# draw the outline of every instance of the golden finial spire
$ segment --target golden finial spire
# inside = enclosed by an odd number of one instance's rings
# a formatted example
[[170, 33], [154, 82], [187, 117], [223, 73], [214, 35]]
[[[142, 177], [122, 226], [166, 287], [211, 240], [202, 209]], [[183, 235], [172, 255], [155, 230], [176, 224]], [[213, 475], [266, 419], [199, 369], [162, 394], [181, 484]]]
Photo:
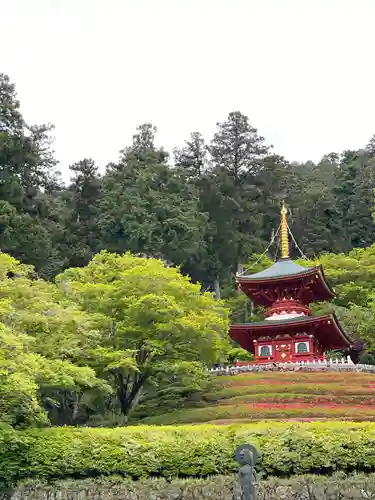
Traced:
[[288, 232], [287, 217], [286, 219], [287, 210], [285, 206], [284, 202], [282, 203], [281, 214], [281, 250], [282, 252], [281, 256], [284, 260], [285, 259], [289, 258], [289, 249]]

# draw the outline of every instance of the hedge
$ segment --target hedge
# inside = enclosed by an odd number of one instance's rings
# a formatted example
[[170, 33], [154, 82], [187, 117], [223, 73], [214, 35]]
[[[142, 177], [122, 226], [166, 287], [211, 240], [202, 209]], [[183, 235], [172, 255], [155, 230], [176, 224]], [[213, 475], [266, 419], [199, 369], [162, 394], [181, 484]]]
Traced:
[[278, 476], [316, 472], [329, 473], [335, 470], [375, 471], [375, 423], [330, 422], [326, 423], [296, 423], [266, 422], [243, 425], [218, 426], [210, 425], [163, 427], [142, 426], [111, 429], [89, 428], [55, 428], [18, 431], [4, 429], [0, 431], [0, 482], [8, 485], [25, 478], [51, 479], [79, 478], [118, 474], [132, 478], [163, 477], [171, 478], [182, 477], [200, 477], [233, 473], [237, 468], [233, 455], [236, 445], [251, 441], [260, 449], [263, 455], [261, 466], [264, 474]]
[[336, 372], [332, 371], [316, 372], [305, 372], [297, 370], [288, 372], [277, 371], [245, 373], [234, 375], [228, 375], [222, 376], [217, 379], [220, 384], [229, 385], [241, 383], [247, 383], [252, 380], [261, 382], [262, 380], [266, 381], [275, 380], [280, 382], [280, 380], [289, 381], [311, 381], [316, 382], [347, 381], [349, 380], [362, 383], [368, 383], [375, 380], [375, 376], [373, 373], [353, 372]]
[[208, 401], [216, 401], [243, 395], [252, 394], [274, 394], [275, 392], [293, 394], [329, 395], [331, 394], [343, 396], [348, 395], [374, 395], [374, 388], [356, 385], [323, 384], [323, 383], [314, 385], [305, 383], [307, 384], [264, 384], [241, 386], [243, 385], [222, 388], [213, 392], [208, 393], [204, 395], [204, 399]]
[[[120, 478], [78, 480], [74, 481], [61, 481], [51, 484], [28, 484], [22, 485], [6, 496], [0, 495], [0, 499], [15, 500], [147, 500], [194, 500], [198, 499], [217, 500], [233, 500], [233, 493], [236, 489], [236, 476], [217, 476], [204, 479], [173, 480], [169, 482], [164, 479], [132, 481], [124, 480]], [[350, 476], [336, 474], [331, 477], [303, 476], [294, 477], [290, 479], [276, 479], [262, 480], [257, 496], [257, 500], [283, 500], [288, 499], [299, 500], [314, 499], [335, 500], [344, 498], [348, 500], [369, 499], [375, 497], [375, 476], [361, 474]]]
[[253, 420], [276, 419], [282, 420], [287, 419], [352, 419], [358, 421], [370, 421], [375, 419], [375, 407], [363, 405], [353, 406], [338, 405], [314, 406], [313, 404], [293, 403], [276, 403], [274, 404], [265, 402], [262, 404], [241, 404], [213, 406], [198, 408], [175, 410], [168, 413], [142, 419], [142, 423], [150, 425], [177, 425], [193, 423], [221, 423], [217, 421], [228, 421], [233, 419], [238, 420]]
[[361, 406], [370, 405], [371, 408], [375, 407], [375, 394], [371, 395], [369, 394], [365, 396], [361, 395], [349, 395], [321, 394], [317, 395], [313, 394], [271, 393], [264, 394], [248, 394], [234, 397], [227, 399], [222, 399], [218, 401], [218, 405], [250, 404], [267, 403], [300, 403], [326, 405], [334, 403], [334, 404], [354, 406]]

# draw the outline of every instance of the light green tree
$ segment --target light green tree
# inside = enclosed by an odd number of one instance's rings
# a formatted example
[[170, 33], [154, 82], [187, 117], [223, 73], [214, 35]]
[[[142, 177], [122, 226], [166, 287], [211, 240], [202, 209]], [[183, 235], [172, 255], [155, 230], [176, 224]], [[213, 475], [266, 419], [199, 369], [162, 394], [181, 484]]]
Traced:
[[23, 426], [48, 423], [48, 418], [63, 413], [65, 418], [58, 418], [58, 423], [74, 423], [83, 398], [90, 392], [106, 395], [111, 389], [105, 382], [97, 377], [93, 368], [84, 365], [83, 360], [88, 349], [95, 345], [100, 335], [95, 329], [95, 316], [91, 318], [68, 300], [54, 284], [36, 278], [32, 267], [21, 264], [7, 254], [0, 254], [0, 420], [8, 422], [15, 426]]
[[161, 260], [136, 257], [129, 253], [118, 255], [102, 251], [85, 268], [69, 269], [56, 278], [60, 288], [64, 291], [68, 300], [77, 302], [85, 312], [96, 315], [97, 320], [101, 323], [101, 336], [96, 347], [89, 351], [87, 363], [94, 368], [99, 375], [109, 381], [115, 392], [118, 408], [123, 416], [127, 416], [138, 401], [145, 383], [159, 371], [171, 364], [190, 362], [213, 363], [219, 358], [227, 339], [227, 312], [221, 301], [215, 301], [211, 294], [201, 292], [199, 284], [192, 284], [188, 277], [182, 276], [177, 268], [166, 267]]

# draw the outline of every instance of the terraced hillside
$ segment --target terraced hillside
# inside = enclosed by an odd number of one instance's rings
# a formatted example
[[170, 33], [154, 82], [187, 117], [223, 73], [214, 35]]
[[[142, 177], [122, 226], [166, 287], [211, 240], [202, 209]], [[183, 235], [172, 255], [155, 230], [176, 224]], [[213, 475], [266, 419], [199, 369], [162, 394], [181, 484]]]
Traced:
[[154, 424], [203, 423], [226, 423], [242, 421], [268, 419], [299, 420], [326, 419], [375, 420], [375, 374], [343, 372], [312, 373], [306, 372], [264, 372], [218, 377], [210, 393], [204, 393], [200, 407], [188, 408], [144, 419], [143, 423]]

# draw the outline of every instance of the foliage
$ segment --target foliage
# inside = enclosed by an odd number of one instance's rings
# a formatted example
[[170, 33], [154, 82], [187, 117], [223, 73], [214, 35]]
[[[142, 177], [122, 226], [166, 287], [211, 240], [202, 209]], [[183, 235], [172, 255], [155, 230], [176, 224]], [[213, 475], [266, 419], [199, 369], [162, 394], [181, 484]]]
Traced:
[[180, 361], [173, 363], [165, 363], [160, 365], [160, 369], [155, 370], [154, 374], [146, 383], [138, 406], [134, 410], [131, 415], [132, 422], [150, 415], [156, 415], [165, 413], [171, 410], [191, 405], [202, 406], [202, 394], [210, 389], [212, 385], [212, 379], [207, 370], [201, 363], [188, 361]]
[[67, 229], [64, 243], [61, 245], [70, 267], [71, 266], [77, 266], [86, 265], [93, 255], [98, 251], [101, 246], [101, 242], [97, 220], [99, 212], [98, 206], [100, 202], [102, 194], [102, 180], [100, 176], [98, 167], [93, 160], [87, 158], [71, 165], [70, 168], [72, 175], [71, 183], [65, 193], [61, 196], [65, 204], [66, 208], [62, 214], [63, 222]]
[[[0, 248], [27, 263], [33, 264], [41, 275], [50, 279], [67, 267], [86, 265], [95, 253], [102, 248], [121, 253], [127, 250], [160, 257], [181, 266], [183, 270], [219, 296], [222, 289], [231, 285], [239, 264], [246, 262], [252, 253], [264, 251], [279, 222], [280, 200], [285, 199], [290, 209], [289, 222], [298, 243], [310, 259], [324, 252], [338, 254], [371, 245], [374, 241], [373, 201], [375, 156], [372, 137], [367, 146], [357, 151], [329, 152], [317, 163], [291, 163], [273, 151], [247, 117], [239, 111], [232, 111], [218, 123], [212, 138], [206, 142], [200, 131], [193, 132], [183, 145], [174, 149], [175, 165], [171, 168], [168, 155], [162, 148], [155, 146], [156, 127], [150, 122], [139, 125], [130, 143], [124, 145], [117, 162], [107, 165], [103, 177], [99, 173], [99, 167], [90, 159], [79, 159], [71, 165], [72, 181], [67, 187], [63, 185], [57, 171], [52, 149], [52, 125], [28, 125], [22, 115], [15, 87], [6, 74], [0, 74]], [[349, 283], [348, 296], [356, 296], [356, 286]], [[273, 258], [277, 252], [274, 246], [271, 252]]]
[[[121, 413], [126, 416], [138, 401], [145, 383], [162, 372], [167, 372], [180, 363], [195, 361], [211, 363], [217, 360], [226, 342], [227, 318], [226, 309], [208, 293], [202, 294], [199, 285], [193, 284], [175, 268], [164, 266], [160, 260], [135, 257], [129, 253], [117, 255], [102, 251], [84, 268], [69, 269], [56, 279], [69, 299], [78, 303], [87, 313], [96, 315], [101, 334], [97, 344], [87, 356], [87, 363], [113, 386]], [[181, 374], [183, 363], [179, 368]]]
[[198, 194], [192, 184], [188, 182], [186, 173], [181, 169], [170, 169], [166, 163], [167, 157], [166, 153], [153, 147], [139, 151], [140, 145], [150, 142], [147, 137], [141, 139], [136, 135], [133, 146], [127, 150], [119, 162], [108, 166], [104, 179], [97, 223], [101, 233], [100, 237], [102, 248], [121, 253], [127, 250], [165, 259], [178, 265], [186, 264], [203, 252], [204, 236], [207, 218], [205, 214], [200, 212]]
[[156, 406], [159, 411], [181, 407], [186, 399], [197, 397], [211, 382], [204, 363], [214, 363], [227, 348], [227, 310], [209, 294], [201, 294], [199, 285], [194, 285], [175, 268], [167, 268], [158, 260], [135, 257], [130, 254], [119, 256], [102, 252], [85, 268], [67, 270], [58, 280], [60, 286], [36, 278], [33, 268], [22, 264], [6, 254], [0, 254], [0, 329], [2, 337], [0, 395], [2, 413], [1, 419], [15, 426], [25, 426], [35, 424], [83, 424], [89, 421], [95, 425], [119, 421], [119, 415], [127, 416], [130, 410], [139, 403]]
[[338, 470], [351, 471], [372, 471], [375, 467], [373, 435], [375, 424], [369, 423], [361, 424], [340, 422], [332, 423], [292, 423], [271, 422], [254, 424], [240, 424], [229, 426], [216, 426], [210, 425], [167, 427], [131, 427], [112, 429], [68, 428], [70, 427], [19, 431], [1, 430], [0, 435], [0, 478], [3, 483], [9, 484], [25, 478], [57, 479], [119, 474], [132, 478], [163, 476], [169, 478], [184, 477], [204, 477], [211, 475], [234, 473], [238, 468], [233, 453], [236, 446], [245, 442], [253, 442], [262, 453], [261, 468], [264, 476], [298, 474], [311, 472], [330, 473]]
[[51, 132], [53, 127], [49, 125], [31, 126], [26, 123], [20, 111], [20, 104], [17, 98], [14, 85], [10, 81], [7, 75], [0, 73], [0, 218], [1, 222], [0, 243], [1, 251], [10, 252], [14, 256], [28, 263], [33, 263], [41, 273], [52, 276], [62, 264], [62, 259], [56, 244], [61, 235], [59, 226], [54, 219], [52, 206], [50, 202], [50, 193], [54, 191], [59, 184], [59, 175], [55, 168], [56, 164], [51, 148]]
[[[91, 320], [71, 302], [63, 298], [55, 285], [36, 278], [32, 267], [21, 264], [7, 254], [0, 254], [0, 368], [0, 390], [1, 420], [16, 426], [23, 426], [48, 423], [47, 410], [58, 409], [68, 397], [80, 397], [87, 391], [97, 390], [103, 394], [111, 390], [103, 381], [97, 378], [95, 373], [90, 367], [79, 365], [82, 354], [97, 336]], [[69, 418], [69, 413], [65, 407], [65, 423], [74, 423]]]
[[[192, 133], [182, 146], [174, 149], [174, 166], [164, 148], [155, 146], [157, 128], [151, 123], [140, 124], [130, 142], [124, 144], [117, 161], [100, 167], [90, 158], [79, 159], [70, 166], [72, 180], [66, 187], [61, 181], [52, 147], [53, 126], [28, 124], [22, 114], [15, 87], [6, 74], [0, 74], [0, 248], [22, 262], [33, 265], [38, 276], [51, 280], [67, 268], [86, 266], [97, 252], [103, 249], [121, 254], [126, 250], [148, 257], [157, 257], [172, 266], [176, 265], [204, 290], [214, 291], [217, 298], [223, 297], [231, 311], [231, 320], [240, 322], [262, 317], [262, 312], [242, 295], [236, 295], [234, 275], [245, 263], [248, 272], [255, 272], [268, 265], [280, 254], [277, 244], [267, 247], [279, 223], [280, 201], [285, 198], [289, 211], [288, 220], [296, 241], [308, 258], [306, 265], [320, 261], [338, 294], [332, 306], [343, 327], [356, 342], [350, 354], [353, 359], [373, 359], [375, 348], [374, 324], [375, 232], [374, 212], [375, 166], [374, 138], [362, 149], [341, 153], [329, 152], [318, 162], [292, 163], [275, 152], [251, 123], [251, 119], [239, 111], [232, 111], [218, 123], [214, 135], [206, 140], [199, 131]], [[128, 401], [122, 409], [125, 414], [142, 396], [156, 398], [164, 383], [170, 383], [171, 367], [152, 369], [147, 375], [134, 364], [134, 339], [126, 347], [112, 351], [112, 334], [117, 327], [116, 315], [100, 309], [98, 299], [87, 298], [88, 309], [69, 294], [34, 278], [33, 271], [28, 271], [13, 289], [5, 280], [6, 297], [12, 312], [0, 311], [1, 319], [14, 335], [27, 335], [33, 342], [22, 344], [28, 353], [91, 370], [88, 386], [76, 385], [75, 390], [52, 387], [38, 391], [37, 399], [54, 423], [84, 423], [94, 416], [105, 420], [112, 411], [117, 419], [119, 401]], [[144, 394], [136, 388], [131, 398], [115, 393], [122, 383], [113, 383], [113, 372], [132, 373], [129, 391], [138, 375]], [[217, 351], [220, 362], [248, 357], [232, 343], [224, 342]], [[186, 389], [175, 392], [165, 407], [179, 408], [184, 398], [197, 397], [189, 380]], [[158, 296], [148, 287], [153, 311], [164, 308], [166, 318], [176, 305]], [[124, 307], [139, 311], [149, 308], [149, 302], [141, 302]], [[197, 362], [198, 343], [194, 356], [189, 351], [183, 362]], [[223, 315], [213, 336], [225, 331]], [[291, 244], [291, 256], [300, 257], [299, 249]], [[328, 311], [327, 307], [318, 303], [313, 312]], [[107, 381], [111, 381], [112, 395], [102, 396], [110, 390]], [[117, 306], [123, 306], [116, 296]]]

